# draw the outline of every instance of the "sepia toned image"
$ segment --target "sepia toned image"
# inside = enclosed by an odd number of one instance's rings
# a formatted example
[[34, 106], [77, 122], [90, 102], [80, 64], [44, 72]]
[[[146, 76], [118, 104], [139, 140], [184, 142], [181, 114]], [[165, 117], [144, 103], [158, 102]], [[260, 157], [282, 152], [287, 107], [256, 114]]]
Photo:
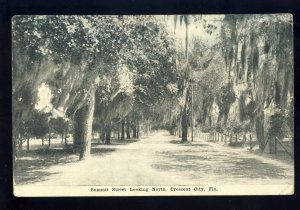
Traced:
[[241, 195], [290, 195], [294, 193], [294, 77], [293, 18], [291, 14], [257, 14], [187, 15], [83, 15], [21, 15], [12, 17], [12, 96], [13, 172], [14, 194], [19, 197], [36, 196], [104, 196]]

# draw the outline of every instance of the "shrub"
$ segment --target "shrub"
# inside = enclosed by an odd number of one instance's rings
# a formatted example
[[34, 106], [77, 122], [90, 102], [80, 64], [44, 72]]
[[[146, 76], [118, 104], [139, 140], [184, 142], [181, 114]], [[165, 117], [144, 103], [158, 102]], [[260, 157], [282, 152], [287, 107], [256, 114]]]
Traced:
[[271, 139], [272, 138], [276, 137], [280, 139], [283, 138], [284, 134], [284, 129], [285, 114], [283, 110], [279, 109], [277, 110], [276, 110], [274, 114], [270, 116], [269, 123], [268, 135]]

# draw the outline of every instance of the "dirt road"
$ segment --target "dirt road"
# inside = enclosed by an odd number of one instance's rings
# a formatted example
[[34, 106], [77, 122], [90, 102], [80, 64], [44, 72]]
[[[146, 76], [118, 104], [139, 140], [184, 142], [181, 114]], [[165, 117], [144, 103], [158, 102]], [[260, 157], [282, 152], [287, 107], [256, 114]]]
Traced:
[[37, 185], [104, 185], [208, 185], [213, 184], [230, 185], [235, 184], [239, 185], [244, 184], [293, 184], [293, 163], [285, 163], [251, 153], [239, 148], [232, 148], [214, 143], [206, 142], [197, 138], [192, 144], [179, 144], [179, 139], [164, 132], [158, 132], [151, 136], [142, 138], [141, 140], [128, 144], [94, 145], [91, 159], [84, 161], [72, 161], [61, 164], [54, 164], [49, 167], [45, 167], [39, 170], [40, 173], [47, 172], [47, 176], [40, 180], [30, 184]]

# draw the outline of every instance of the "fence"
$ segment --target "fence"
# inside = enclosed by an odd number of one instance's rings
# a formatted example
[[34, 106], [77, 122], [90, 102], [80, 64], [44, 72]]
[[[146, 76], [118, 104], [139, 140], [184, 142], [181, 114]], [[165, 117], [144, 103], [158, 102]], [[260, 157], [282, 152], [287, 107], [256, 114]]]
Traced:
[[258, 141], [255, 139], [253, 137], [250, 133], [247, 138], [247, 135], [244, 135], [241, 137], [236, 134], [230, 133], [227, 134], [215, 132], [205, 133], [197, 132], [196, 134], [197, 136], [196, 137], [203, 139], [207, 141], [221, 143], [225, 144], [229, 144], [231, 146], [249, 146], [249, 147], [251, 151], [254, 146], [258, 145]]
[[268, 145], [269, 147], [269, 152], [275, 154], [276, 154], [279, 152], [285, 152], [292, 158], [294, 158], [294, 138], [284, 138], [281, 140], [279, 140], [276, 136], [271, 143], [270, 141], [269, 143], [270, 139], [267, 140], [263, 149], [264, 152]]
[[[230, 133], [227, 134], [215, 132], [204, 133], [200, 132], [196, 132], [194, 137], [201, 139], [206, 140], [204, 141], [214, 142], [225, 145], [225, 144], [234, 147], [248, 147], [250, 151], [251, 150], [257, 145], [259, 144], [258, 139], [254, 138], [252, 134], [244, 134], [242, 137], [236, 134]], [[263, 148], [263, 152], [266, 151], [266, 148], [269, 148], [269, 152], [272, 153], [276, 154], [279, 152], [285, 152], [293, 158], [294, 158], [294, 138], [284, 138], [280, 140], [276, 137], [273, 141], [269, 142], [269, 138], [265, 143], [265, 144]]]

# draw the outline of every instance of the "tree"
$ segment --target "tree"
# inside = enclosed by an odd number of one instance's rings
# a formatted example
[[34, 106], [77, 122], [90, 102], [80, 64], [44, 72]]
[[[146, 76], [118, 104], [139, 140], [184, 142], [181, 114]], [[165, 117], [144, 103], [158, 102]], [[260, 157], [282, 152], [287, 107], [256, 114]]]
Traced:
[[217, 104], [219, 108], [219, 109], [218, 123], [221, 123], [222, 118], [224, 119], [223, 123], [226, 127], [226, 123], [228, 118], [229, 111], [231, 106], [236, 100], [235, 92], [234, 92], [232, 83], [228, 83], [227, 85], [222, 87], [216, 98], [217, 98]]
[[265, 110], [277, 107], [285, 108], [289, 100], [289, 96], [293, 96], [293, 81], [292, 77], [293, 73], [292, 42], [292, 29], [291, 16], [285, 14], [280, 15], [227, 15], [225, 19], [225, 23], [223, 28], [224, 52], [226, 62], [230, 71], [230, 80], [236, 79], [235, 85], [241, 89], [243, 83], [245, 84], [242, 92], [248, 92], [251, 99], [251, 104], [255, 105], [254, 112], [254, 119], [256, 135], [260, 143], [260, 149], [264, 149], [265, 141]]
[[[186, 75], [187, 75], [183, 82], [183, 102], [181, 106], [181, 116], [182, 138], [182, 142], [186, 142], [187, 141], [188, 129], [188, 125], [190, 110], [190, 78], [189, 59], [188, 55], [189, 37], [189, 32], [188, 30], [190, 22], [190, 17], [187, 15], [181, 15], [183, 16], [179, 16], [180, 20], [180, 23], [184, 23], [185, 25], [186, 32], [185, 39], [185, 49], [186, 69]], [[175, 16], [175, 28], [176, 26], [177, 18], [179, 17]]]
[[22, 144], [25, 142], [24, 137], [30, 136], [29, 135], [29, 125], [30, 125], [28, 117], [29, 113], [31, 113], [34, 108], [34, 104], [37, 99], [33, 97], [34, 93], [33, 93], [29, 83], [25, 81], [25, 83], [20, 84], [19, 88], [13, 89], [12, 98], [12, 110], [13, 136], [14, 152], [15, 156], [17, 155], [16, 151], [16, 147], [18, 144], [19, 149], [22, 149]]
[[27, 142], [27, 150], [29, 150], [29, 141], [30, 137], [34, 137], [41, 138], [42, 140], [42, 146], [44, 143], [44, 137], [49, 131], [49, 127], [48, 118], [50, 114], [48, 113], [43, 113], [36, 111], [38, 110], [34, 110], [29, 114], [30, 118], [29, 117], [26, 123]]
[[[155, 70], [161, 69], [167, 62], [172, 63], [166, 59], [156, 60], [154, 58], [159, 58], [166, 57], [168, 52], [164, 47], [169, 45], [170, 41], [166, 38], [163, 26], [152, 16], [142, 16], [138, 17], [126, 16], [121, 18], [116, 16], [16, 16], [13, 21], [13, 33], [14, 79], [14, 87], [22, 83], [21, 76], [26, 75], [26, 80], [32, 83], [34, 76], [38, 75], [38, 79], [31, 88], [35, 92], [40, 83], [45, 82], [50, 86], [54, 96], [52, 102], [55, 108], [62, 107], [76, 121], [75, 126], [74, 141], [79, 142], [80, 148], [80, 159], [84, 159], [90, 155], [90, 143], [95, 105], [95, 95], [99, 87], [104, 85], [104, 90], [109, 90], [111, 86], [102, 83], [107, 77], [111, 77], [124, 64], [128, 66], [132, 72], [139, 71], [139, 75], [142, 70], [141, 66], [151, 65], [153, 70], [150, 75], [155, 75]], [[145, 48], [149, 44], [157, 45], [149, 52]], [[25, 71], [23, 66], [28, 64], [29, 71]], [[147, 81], [156, 81], [153, 78]], [[151, 87], [149, 90], [155, 90]]]
[[[28, 68], [33, 71], [32, 75], [36, 74], [41, 75], [44, 73], [42, 79], [34, 83], [35, 87], [39, 85], [40, 81], [46, 80], [53, 91], [55, 96], [53, 102], [56, 107], [61, 106], [65, 108], [73, 107], [75, 112], [80, 109], [83, 114], [93, 114], [94, 93], [99, 79], [95, 74], [98, 72], [95, 68], [97, 68], [93, 59], [104, 51], [96, 46], [109, 47], [104, 43], [109, 44], [112, 42], [104, 42], [97, 45], [98, 41], [94, 36], [96, 35], [90, 29], [89, 21], [93, 21], [92, 17], [72, 16], [18, 16], [13, 20], [14, 38], [14, 55], [16, 59], [14, 71], [16, 81], [13, 85], [17, 86], [21, 74], [27, 71], [22, 71], [22, 67], [17, 65], [19, 60], [26, 60], [26, 56], [31, 56], [30, 62], [37, 63], [36, 68]], [[98, 17], [98, 24], [105, 23], [109, 26], [113, 26], [113, 22], [101, 20], [106, 17]], [[82, 131], [87, 134], [81, 137], [89, 139], [89, 135], [86, 131], [87, 128], [83, 128]], [[37, 56], [41, 61], [39, 64], [34, 60]], [[91, 120], [85, 120], [90, 128]], [[72, 94], [70, 98], [68, 93], [72, 93], [73, 90], [78, 94]], [[82, 147], [87, 146], [89, 144], [83, 143]], [[87, 96], [91, 96], [88, 100], [84, 100]], [[92, 80], [92, 85], [88, 87], [87, 86]], [[101, 59], [107, 59], [104, 55]], [[49, 70], [46, 74], [44, 70]], [[96, 51], [100, 52], [95, 55]], [[88, 115], [86, 118], [91, 119]], [[27, 24], [26, 28], [23, 24]], [[80, 157], [83, 158], [83, 153]], [[35, 52], [30, 54], [31, 51]], [[81, 152], [84, 153], [85, 149]], [[99, 28], [102, 28], [99, 24]]]
[[58, 134], [60, 134], [62, 139], [62, 144], [64, 139], [64, 134], [68, 135], [66, 133], [67, 126], [67, 122], [64, 118], [60, 117], [57, 118], [51, 118], [49, 122], [50, 128], [50, 129]]
[[[178, 48], [177, 53], [177, 63], [176, 67], [179, 72], [180, 81], [178, 85], [179, 89], [179, 105], [181, 110], [180, 119], [181, 122], [182, 142], [186, 142], [188, 133], [188, 125], [195, 119], [191, 119], [191, 113], [194, 107], [193, 98], [193, 94], [195, 72], [203, 71], [209, 66], [211, 61], [213, 58], [216, 51], [213, 46], [208, 46], [203, 42], [201, 42], [201, 36], [194, 34], [189, 34], [189, 28], [190, 26], [195, 28], [199, 27], [205, 29], [200, 33], [207, 33], [211, 35], [217, 28], [212, 24], [206, 24], [206, 20], [201, 16], [178, 15], [180, 16], [174, 16], [174, 28], [176, 28], [177, 21], [179, 20], [181, 24], [184, 24], [185, 28], [185, 49]], [[192, 43], [190, 40], [192, 36]]]

